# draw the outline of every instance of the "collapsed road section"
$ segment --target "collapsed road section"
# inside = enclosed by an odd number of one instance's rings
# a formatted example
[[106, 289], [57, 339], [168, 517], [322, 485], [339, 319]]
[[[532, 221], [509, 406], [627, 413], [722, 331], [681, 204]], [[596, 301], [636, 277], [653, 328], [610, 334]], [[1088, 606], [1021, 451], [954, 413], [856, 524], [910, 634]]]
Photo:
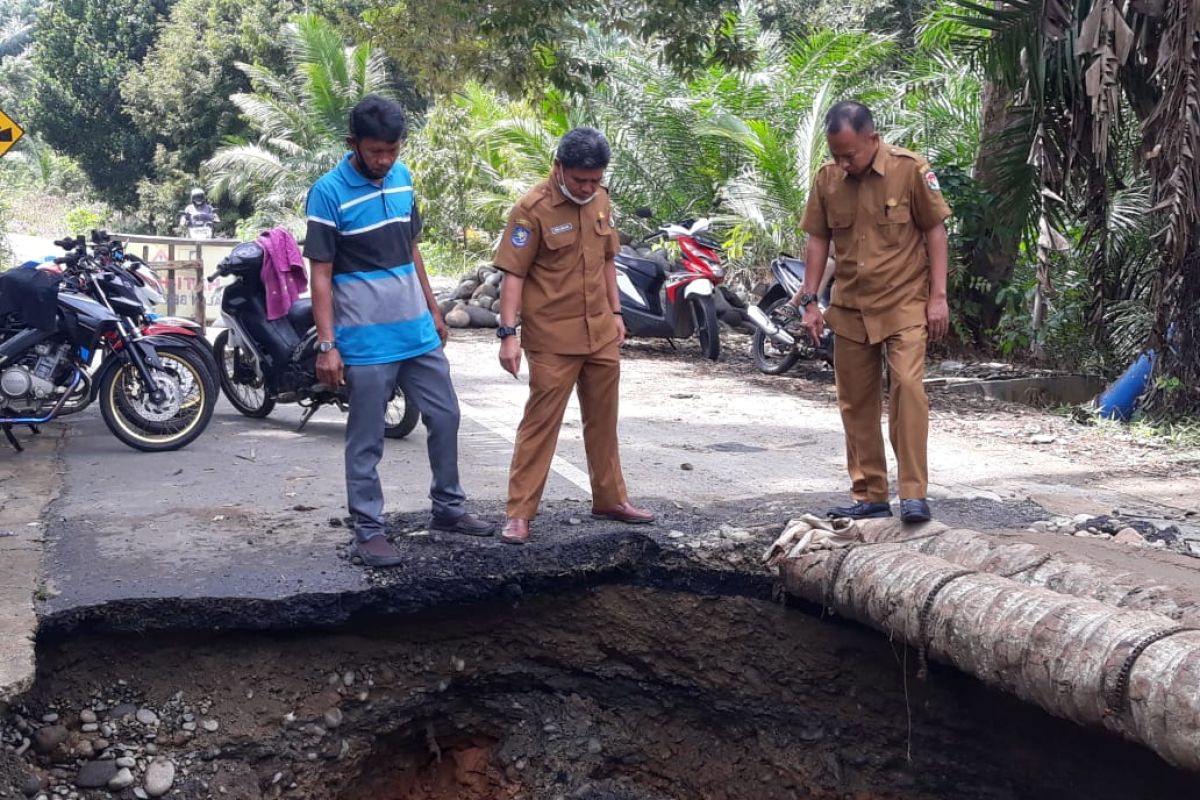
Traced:
[[[899, 570], [879, 571], [865, 592], [866, 565], [886, 552], [924, 558], [944, 547], [965, 553], [950, 572], [1014, 571], [1003, 559], [1031, 563], [1020, 539], [931, 527], [919, 530], [865, 526], [849, 534], [788, 540], [779, 577], [765, 572], [760, 559], [784, 526], [725, 524], [685, 544], [666, 531], [643, 535], [600, 525], [552, 537], [517, 554], [443, 541], [439, 546], [456, 566], [442, 574], [378, 573], [370, 588], [352, 595], [255, 603], [256, 625], [218, 598], [181, 604], [157, 601], [47, 619], [40, 639], [37, 682], [7, 707], [1, 731], [0, 796], [86, 799], [147, 797], [344, 800], [620, 799], [641, 800], [780, 798], [1148, 798], [1197, 796], [1198, 774], [1172, 765], [1103, 720], [1058, 718], [1012, 695], [1043, 702], [1014, 684], [966, 673], [997, 662], [960, 663], [950, 642], [962, 627], [949, 580], [922, 617], [933, 580], [917, 603], [893, 592], [905, 582]], [[1038, 582], [1065, 586], [1079, 564], [1068, 556], [1031, 554], [1042, 563], [1007, 578], [1009, 593], [1048, 592]], [[859, 608], [882, 608], [888, 596], [894, 620], [886, 637], [840, 615], [877, 623]], [[1013, 652], [1053, 641], [1005, 626]], [[1129, 673], [1129, 701], [1144, 704], [1141, 658]], [[1064, 698], [1093, 687], [1055, 681], [1051, 695]], [[322, 625], [300, 627], [296, 621], [323, 609]], [[922, 534], [922, 542], [862, 546]], [[1117, 592], [1127, 606], [1147, 592]], [[825, 578], [835, 559], [844, 562], [831, 584]], [[1174, 592], [1168, 602], [1188, 607], [1186, 593]], [[1167, 640], [1142, 648], [1150, 658]], [[1063, 657], [1081, 648], [1059, 645]], [[1175, 725], [1196, 724], [1180, 714]]]

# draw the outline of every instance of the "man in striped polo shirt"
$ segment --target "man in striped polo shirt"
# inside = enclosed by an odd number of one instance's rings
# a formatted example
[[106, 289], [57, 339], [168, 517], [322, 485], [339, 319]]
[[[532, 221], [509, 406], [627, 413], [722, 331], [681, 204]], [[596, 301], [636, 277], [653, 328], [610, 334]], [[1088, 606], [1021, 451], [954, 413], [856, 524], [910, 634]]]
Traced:
[[407, 126], [402, 108], [391, 101], [368, 95], [350, 113], [349, 151], [337, 167], [316, 181], [307, 198], [307, 232], [304, 254], [310, 261], [313, 310], [318, 336], [317, 376], [322, 383], [349, 386], [350, 408], [346, 431], [345, 468], [349, 509], [354, 527], [353, 553], [370, 567], [394, 566], [401, 562], [400, 554], [385, 536], [382, 514], [384, 502], [377, 468], [383, 453], [386, 406], [399, 385], [422, 411], [432, 475], [432, 529], [488, 537], [495, 527], [464, 511], [465, 495], [459, 480], [457, 445], [460, 410], [442, 346], [447, 332], [416, 245], [422, 228], [408, 168], [397, 159]]

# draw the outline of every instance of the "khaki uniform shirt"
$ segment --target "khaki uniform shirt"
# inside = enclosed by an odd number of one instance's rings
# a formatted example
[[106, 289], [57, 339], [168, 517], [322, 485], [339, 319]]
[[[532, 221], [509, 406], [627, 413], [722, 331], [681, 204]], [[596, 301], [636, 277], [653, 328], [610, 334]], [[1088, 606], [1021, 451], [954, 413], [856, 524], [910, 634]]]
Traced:
[[830, 327], [840, 336], [862, 343], [876, 343], [903, 329], [926, 324], [926, 309], [929, 293], [929, 263], [924, 234], [951, 215], [929, 163], [912, 152], [881, 142], [872, 166], [857, 179], [830, 162], [820, 169], [811, 191], [801, 227], [812, 236], [833, 241], [836, 251], [836, 269], [831, 304], [825, 315]]
[[617, 338], [617, 330], [605, 275], [607, 263], [619, 252], [619, 238], [611, 223], [611, 210], [607, 190], [600, 190], [593, 201], [581, 206], [565, 198], [554, 181], [547, 179], [528, 192], [512, 209], [494, 262], [502, 271], [524, 279], [521, 307], [522, 345], [526, 350], [564, 355], [583, 355], [596, 352]]

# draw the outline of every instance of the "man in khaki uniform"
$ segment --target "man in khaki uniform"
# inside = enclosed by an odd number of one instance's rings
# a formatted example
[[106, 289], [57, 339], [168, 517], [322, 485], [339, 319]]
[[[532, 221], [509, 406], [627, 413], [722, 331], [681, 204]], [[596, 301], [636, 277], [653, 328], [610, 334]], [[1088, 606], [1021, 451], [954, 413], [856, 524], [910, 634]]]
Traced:
[[880, 424], [882, 409], [882, 359], [886, 358], [890, 378], [889, 435], [897, 461], [901, 517], [907, 522], [924, 522], [932, 516], [926, 499], [928, 476], [927, 458], [928, 404], [922, 381], [927, 339], [940, 339], [948, 330], [947, 279], [947, 234], [943, 223], [951, 213], [929, 164], [920, 156], [881, 141], [868, 108], [856, 102], [835, 104], [826, 117], [826, 134], [833, 161], [821, 167], [810, 194], [802, 226], [809, 235], [805, 263], [824, 265], [832, 239], [838, 257], [831, 303], [824, 315], [815, 301], [820, 271], [808, 270], [803, 288], [784, 308], [784, 316], [803, 314], [803, 325], [817, 341], [827, 322], [835, 334], [835, 376], [844, 429], [853, 505], [829, 510], [831, 516], [858, 518], [891, 516], [885, 453]]
[[[591, 128], [578, 128], [567, 133], [559, 144], [551, 176], [528, 192], [513, 208], [494, 263], [505, 272], [500, 298], [500, 360], [502, 367], [516, 378], [524, 348], [529, 360], [530, 393], [518, 432], [511, 465], [503, 542], [522, 544], [529, 539], [529, 521], [535, 516], [547, 479], [565, 409], [572, 390], [578, 387], [585, 447], [593, 497], [592, 516], [632, 523], [650, 523], [654, 516], [629, 504], [618, 452], [617, 430], [620, 365], [619, 348], [625, 337], [613, 260], [619, 248], [607, 192], [600, 184], [610, 159], [610, 147], [601, 133]], [[519, 343], [515, 332], [519, 313], [523, 327]]]

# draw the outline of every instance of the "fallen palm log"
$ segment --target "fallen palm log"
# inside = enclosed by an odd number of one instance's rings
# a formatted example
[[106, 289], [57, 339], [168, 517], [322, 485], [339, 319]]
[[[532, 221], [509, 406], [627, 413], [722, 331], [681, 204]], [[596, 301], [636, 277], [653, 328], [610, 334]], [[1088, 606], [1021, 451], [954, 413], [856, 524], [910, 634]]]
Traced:
[[1078, 597], [1016, 582], [1014, 575], [1029, 571], [1031, 561], [1013, 565], [1010, 576], [982, 571], [914, 550], [949, 532], [935, 528], [909, 529], [904, 541], [870, 541], [871, 527], [855, 526], [838, 531], [793, 531], [791, 542], [786, 532], [772, 552], [787, 591], [901, 639], [917, 649], [921, 661], [928, 655], [1081, 725], [1099, 725], [1145, 745], [1176, 766], [1200, 771], [1200, 631], [1152, 611], [1121, 609], [1090, 597], [1104, 594], [1100, 586], [1089, 592], [1077, 582]]
[[[1011, 576], [1022, 584], [1047, 588], [1062, 594], [1093, 599], [1119, 608], [1152, 611], [1168, 617], [1182, 625], [1200, 628], [1200, 595], [1147, 574], [1108, 566], [1043, 545], [1020, 540], [1009, 535], [979, 532], [967, 529], [950, 529], [935, 522], [918, 528], [892, 520], [869, 520], [856, 525], [863, 540], [871, 542], [910, 540], [909, 547], [969, 569]], [[939, 535], [925, 538], [931, 532]]]

